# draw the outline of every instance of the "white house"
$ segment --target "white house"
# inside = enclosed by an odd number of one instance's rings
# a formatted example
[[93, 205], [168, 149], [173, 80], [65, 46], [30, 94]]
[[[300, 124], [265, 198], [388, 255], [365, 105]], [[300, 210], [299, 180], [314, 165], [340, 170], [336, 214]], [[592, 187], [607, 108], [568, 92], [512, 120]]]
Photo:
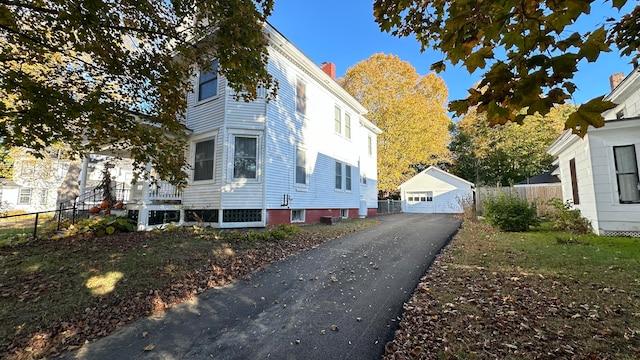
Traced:
[[129, 216], [138, 220], [139, 228], [147, 228], [171, 221], [186, 223], [203, 222], [219, 228], [248, 227], [262, 227], [285, 223], [317, 223], [323, 215], [350, 218], [375, 214], [377, 209], [377, 174], [376, 137], [382, 131], [364, 117], [367, 110], [335, 82], [335, 67], [331, 64], [317, 65], [270, 25], [265, 24], [264, 32], [269, 42], [268, 71], [280, 82], [277, 98], [268, 102], [262, 97], [252, 102], [237, 101], [225, 78], [217, 74], [217, 61], [212, 62], [211, 68], [198, 70], [193, 78], [194, 92], [189, 94], [185, 122], [190, 131], [187, 159], [192, 166], [187, 187], [181, 192], [166, 184], [155, 187], [143, 182], [131, 188], [126, 207]]
[[[18, 156], [14, 159], [12, 179], [3, 179], [0, 182], [0, 199], [4, 210], [21, 210], [27, 212], [35, 212], [52, 211], [56, 209], [58, 195], [57, 191], [64, 179], [72, 162], [67, 159], [54, 156], [50, 156], [43, 159], [37, 159], [29, 155], [25, 154], [22, 156]], [[55, 150], [50, 153], [55, 155]]]
[[416, 175], [399, 186], [403, 212], [416, 213], [463, 213], [463, 203], [472, 201], [473, 197], [473, 189], [474, 184], [468, 181], [435, 167], [431, 166]]
[[636, 68], [618, 83], [614, 77], [623, 78], [622, 73], [612, 76], [612, 91], [604, 98], [619, 105], [603, 114], [606, 126], [599, 128], [590, 128], [583, 139], [566, 131], [547, 149], [550, 154], [556, 156], [562, 185], [563, 200], [571, 202], [590, 221], [595, 232], [600, 235], [640, 236], [640, 184], [638, 175], [640, 146], [640, 68]]

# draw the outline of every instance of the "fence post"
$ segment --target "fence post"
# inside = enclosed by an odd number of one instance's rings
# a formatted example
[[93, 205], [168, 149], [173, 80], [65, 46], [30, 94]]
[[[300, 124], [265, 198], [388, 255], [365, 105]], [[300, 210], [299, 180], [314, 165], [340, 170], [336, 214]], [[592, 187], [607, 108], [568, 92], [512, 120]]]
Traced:
[[62, 216], [63, 203], [61, 202], [59, 205], [58, 214], [58, 218], [57, 229], [59, 232], [61, 224]]
[[77, 198], [73, 200], [72, 213], [72, 225], [75, 225], [75, 220], [77, 208]]
[[33, 234], [33, 238], [36, 239], [37, 237], [37, 229], [39, 213], [36, 213], [35, 216], [35, 220]]

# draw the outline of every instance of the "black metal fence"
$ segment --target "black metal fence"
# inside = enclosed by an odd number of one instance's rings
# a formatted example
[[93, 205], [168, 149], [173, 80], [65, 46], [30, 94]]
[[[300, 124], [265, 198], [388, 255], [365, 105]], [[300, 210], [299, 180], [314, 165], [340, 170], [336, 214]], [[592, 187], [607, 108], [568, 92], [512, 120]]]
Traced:
[[45, 211], [29, 213], [0, 216], [0, 241], [10, 239], [16, 237], [27, 237], [38, 238], [39, 234], [50, 233], [51, 231], [60, 230], [60, 223], [59, 210], [52, 210], [50, 211]]
[[402, 211], [401, 200], [378, 200], [378, 206], [377, 213], [380, 214], [401, 213]]

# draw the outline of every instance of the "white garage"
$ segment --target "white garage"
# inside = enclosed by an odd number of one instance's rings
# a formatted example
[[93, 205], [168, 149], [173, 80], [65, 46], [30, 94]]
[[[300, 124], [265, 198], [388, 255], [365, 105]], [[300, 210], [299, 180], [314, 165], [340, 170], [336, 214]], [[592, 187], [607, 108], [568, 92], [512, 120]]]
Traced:
[[402, 204], [402, 211], [410, 213], [463, 213], [462, 202], [473, 200], [473, 190], [474, 184], [457, 176], [448, 173], [438, 168], [431, 166], [399, 186]]

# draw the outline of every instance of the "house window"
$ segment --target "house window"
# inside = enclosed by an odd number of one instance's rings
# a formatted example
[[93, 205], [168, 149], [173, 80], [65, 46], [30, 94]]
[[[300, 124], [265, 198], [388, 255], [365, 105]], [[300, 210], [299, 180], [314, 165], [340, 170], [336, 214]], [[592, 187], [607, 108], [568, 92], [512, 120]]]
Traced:
[[298, 79], [296, 83], [296, 112], [301, 113], [299, 114], [305, 115], [306, 113], [306, 85], [302, 80]]
[[335, 189], [342, 189], [342, 165], [341, 163], [336, 161], [335, 166]]
[[362, 172], [361, 171], [360, 178], [360, 182], [362, 185], [366, 185], [367, 183], [366, 173]]
[[351, 122], [350, 115], [345, 113], [345, 137], [348, 137], [346, 138], [351, 139]]
[[25, 205], [31, 204], [32, 189], [28, 188], [20, 188], [19, 193], [18, 204]]
[[198, 96], [198, 100], [201, 101], [213, 97], [217, 95], [218, 81], [218, 60], [213, 60], [210, 68], [205, 70], [201, 70], [199, 78]]
[[638, 172], [637, 158], [634, 145], [630, 145], [626, 146], [619, 146], [613, 147], [614, 153], [615, 166], [619, 195], [619, 203], [636, 203], [640, 202], [640, 182]]
[[40, 204], [42, 205], [46, 205], [48, 202], [48, 189], [41, 189], [40, 192]]
[[368, 148], [368, 155], [372, 156], [373, 150], [372, 152], [373, 144], [372, 137], [370, 136], [368, 136], [368, 140], [367, 144]]
[[335, 127], [335, 132], [339, 134], [341, 133], [342, 124], [342, 120], [341, 116], [342, 116], [341, 110], [340, 108], [336, 106], [334, 111], [335, 113], [335, 124], [334, 129]]
[[36, 173], [36, 162], [31, 160], [24, 160], [21, 162], [21, 166], [20, 173], [22, 177], [33, 177]]
[[306, 159], [306, 150], [299, 148], [297, 148], [296, 153], [296, 164], [295, 183], [300, 184], [307, 185]]
[[341, 209], [341, 218], [346, 219], [349, 217], [349, 209]]
[[351, 191], [352, 189], [352, 167], [348, 165], [345, 165], [345, 190], [347, 191]]
[[214, 173], [214, 139], [208, 140], [196, 143], [195, 147], [194, 168], [194, 181], [207, 180], [212, 180]]
[[257, 179], [257, 138], [253, 137], [246, 137], [236, 136], [234, 144], [234, 168], [233, 175], [234, 179]]
[[573, 196], [573, 204], [578, 205], [579, 203], [579, 196], [578, 191], [577, 176], [576, 172], [575, 159], [571, 159], [569, 162], [571, 181], [572, 190]]
[[421, 201], [425, 201], [425, 200], [429, 202], [433, 201], [433, 192], [430, 191], [426, 193], [426, 199]]
[[305, 222], [305, 210], [303, 209], [292, 209], [291, 212], [291, 221], [292, 223], [296, 223]]

